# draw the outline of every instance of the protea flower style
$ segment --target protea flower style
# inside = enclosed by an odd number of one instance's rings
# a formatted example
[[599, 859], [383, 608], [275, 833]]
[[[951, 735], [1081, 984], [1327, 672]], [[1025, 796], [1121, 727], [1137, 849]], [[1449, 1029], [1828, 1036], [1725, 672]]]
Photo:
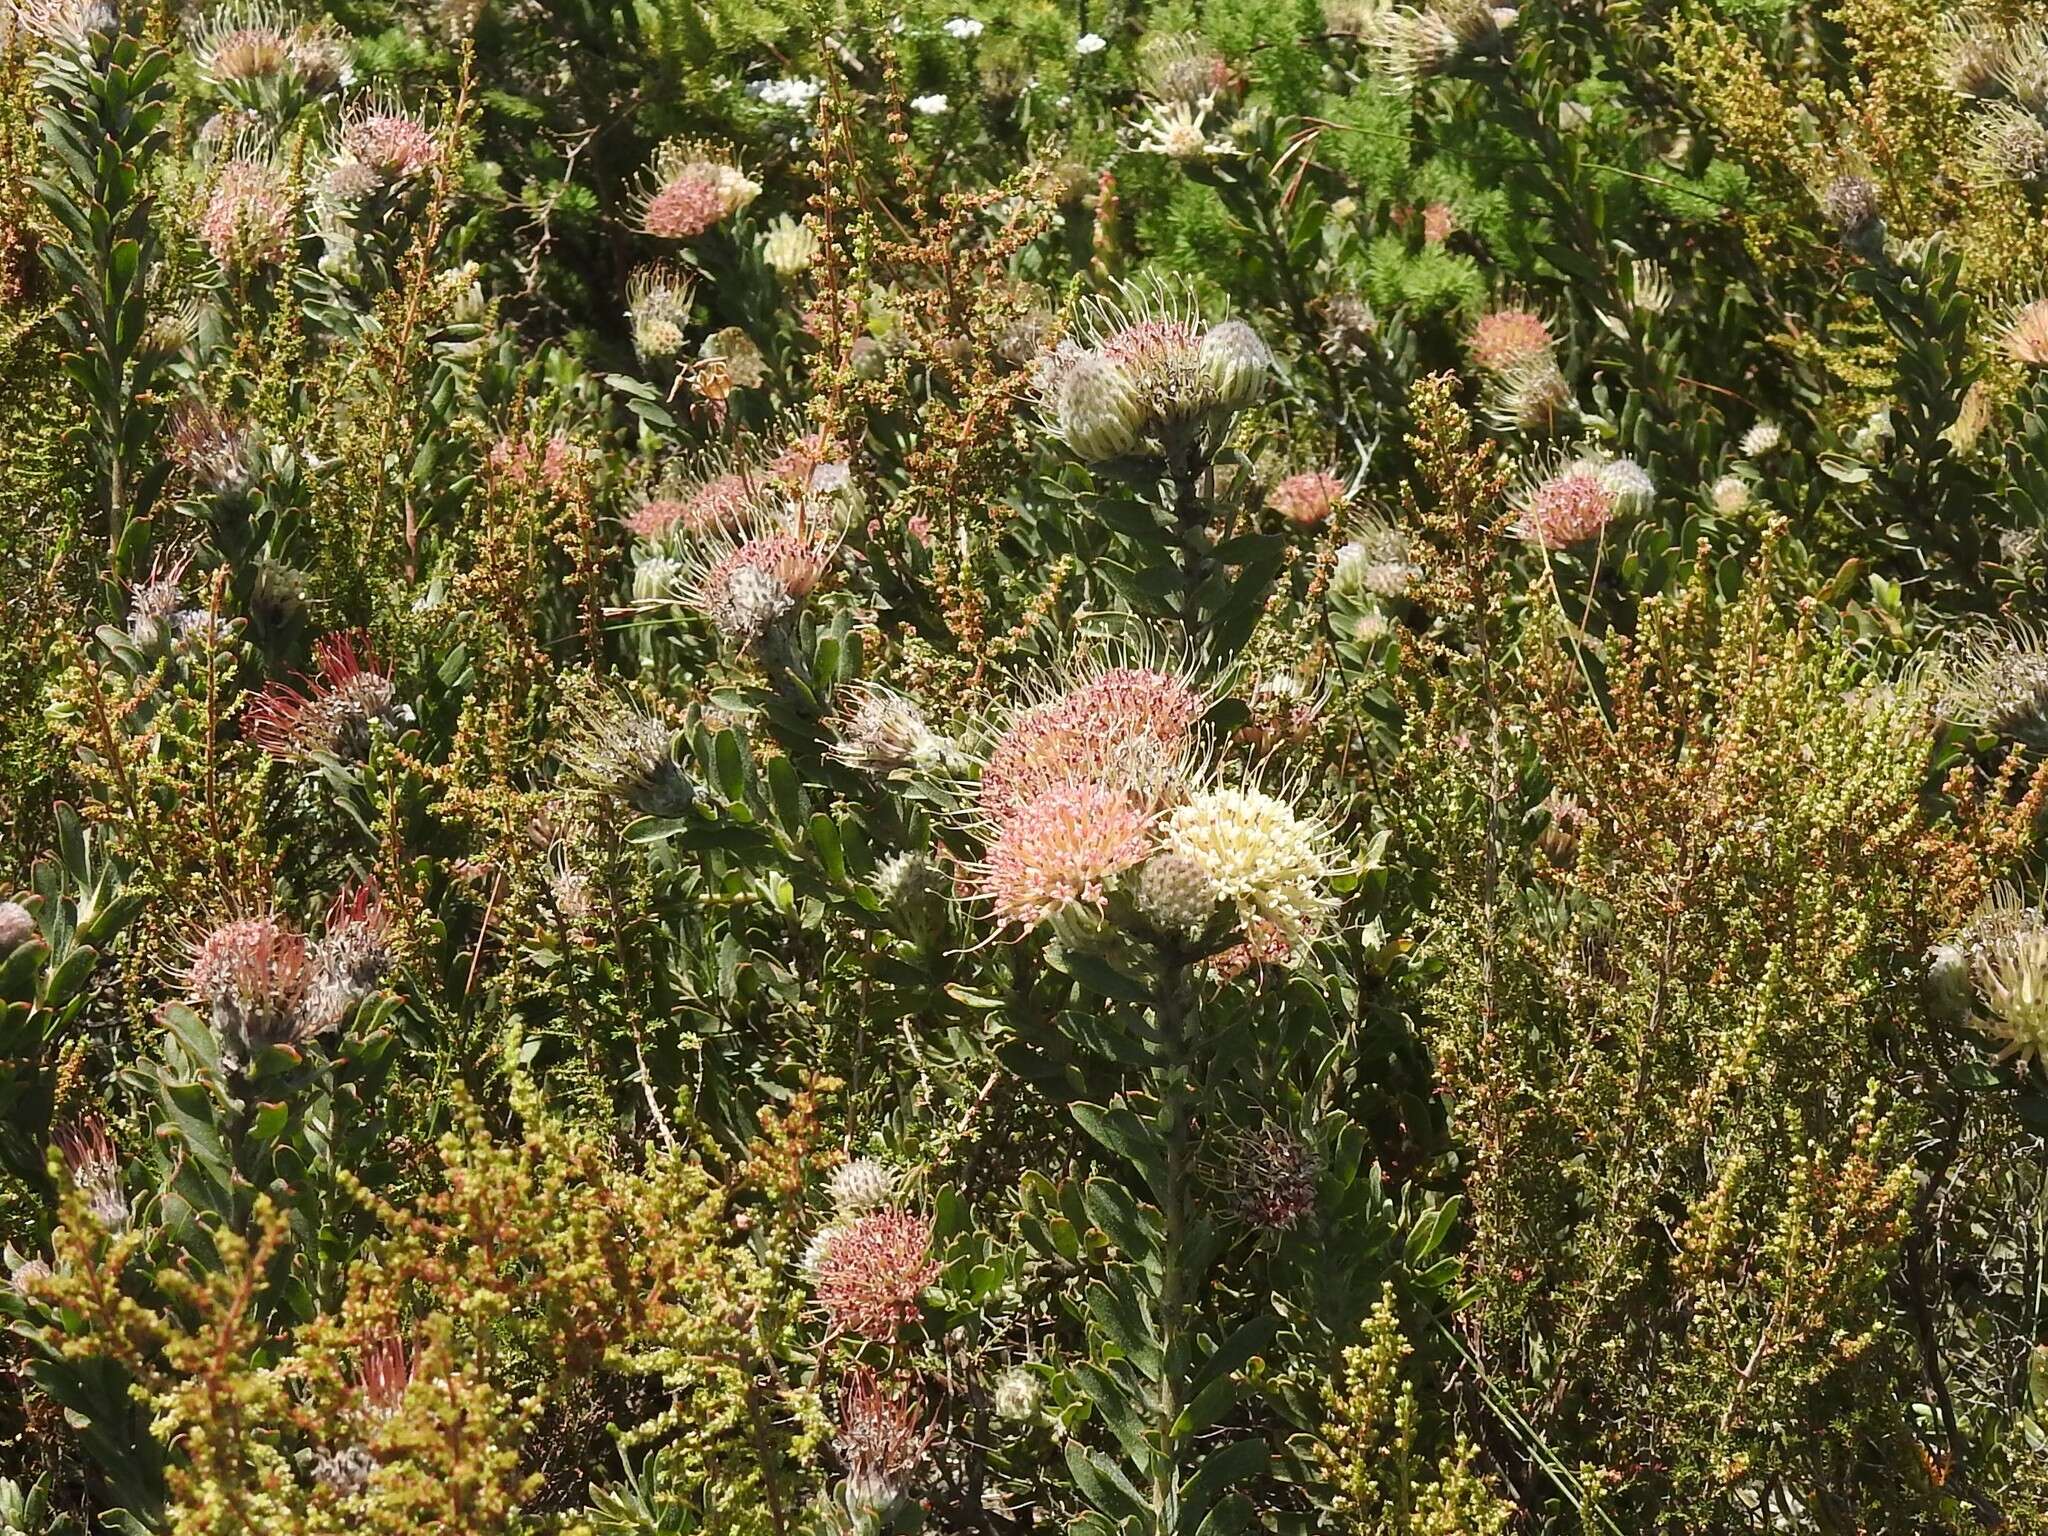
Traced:
[[1308, 529], [1319, 527], [1344, 506], [1348, 496], [1343, 481], [1329, 471], [1309, 471], [1288, 476], [1272, 487], [1267, 496], [1267, 505], [1295, 526]]
[[372, 1420], [388, 1420], [398, 1412], [415, 1373], [417, 1357], [396, 1334], [385, 1334], [364, 1348], [356, 1368], [356, 1405], [364, 1416]]
[[1274, 796], [1249, 786], [1201, 791], [1165, 815], [1158, 839], [1162, 850], [1186, 859], [1206, 875], [1220, 901], [1235, 907], [1243, 924], [1266, 923], [1291, 940], [1307, 936], [1335, 904], [1325, 887], [1332, 872], [1323, 829]]
[[284, 920], [271, 914], [231, 919], [207, 931], [193, 947], [185, 977], [192, 996], [210, 1008], [213, 1030], [229, 1065], [240, 1064], [262, 1047], [295, 1044], [307, 1035], [304, 1005], [315, 974], [306, 938]]
[[395, 726], [407, 716], [403, 706], [397, 703], [391, 674], [358, 630], [329, 635], [314, 644], [315, 672], [299, 676], [304, 690], [277, 681], [266, 686], [246, 712], [246, 735], [267, 753], [281, 760], [301, 760], [319, 756], [359, 761], [367, 752], [373, 725]]
[[687, 347], [686, 328], [691, 318], [695, 279], [681, 267], [659, 264], [636, 269], [627, 281], [628, 309], [635, 351], [644, 362], [673, 361]]
[[226, 161], [216, 172], [199, 224], [199, 239], [223, 271], [240, 276], [283, 263], [291, 253], [295, 242], [297, 205], [284, 171], [269, 161], [252, 155], [239, 155]]
[[121, 1180], [122, 1162], [103, 1121], [93, 1116], [58, 1130], [54, 1139], [73, 1187], [86, 1197], [88, 1209], [96, 1221], [110, 1232], [125, 1231], [131, 1219], [131, 1208]]
[[895, 1193], [895, 1177], [886, 1165], [873, 1158], [855, 1158], [841, 1165], [832, 1175], [829, 1187], [835, 1209], [842, 1218], [857, 1216], [887, 1205]]
[[747, 177], [719, 150], [698, 141], [672, 140], [661, 145], [654, 158], [650, 181], [642, 195], [638, 222], [643, 232], [658, 239], [687, 240], [696, 238], [751, 203], [760, 191], [759, 184]]
[[875, 1516], [903, 1496], [909, 1480], [927, 1452], [933, 1432], [922, 1423], [922, 1410], [908, 1386], [885, 1388], [871, 1367], [853, 1366], [846, 1373], [839, 1397], [839, 1429], [833, 1441], [847, 1471], [846, 1501], [857, 1518]]
[[665, 721], [641, 711], [620, 699], [606, 698], [585, 706], [577, 716], [563, 752], [564, 767], [572, 780], [588, 788], [617, 797], [644, 814], [671, 817], [682, 814], [694, 800], [694, 789], [673, 756], [674, 729]]
[[1045, 700], [1018, 712], [998, 737], [988, 755], [977, 794], [978, 809], [989, 822], [1000, 823], [1049, 788], [1064, 784], [1090, 783], [1117, 787], [1144, 805], [1157, 806], [1179, 772], [1206, 706], [1205, 696], [1183, 677], [1149, 666], [1120, 665], [1086, 676]]
[[901, 1209], [889, 1208], [868, 1212], [832, 1229], [815, 1256], [815, 1293], [817, 1302], [833, 1329], [882, 1342], [893, 1341], [902, 1330], [920, 1318], [923, 1292], [937, 1279], [941, 1267], [931, 1255], [932, 1222]]

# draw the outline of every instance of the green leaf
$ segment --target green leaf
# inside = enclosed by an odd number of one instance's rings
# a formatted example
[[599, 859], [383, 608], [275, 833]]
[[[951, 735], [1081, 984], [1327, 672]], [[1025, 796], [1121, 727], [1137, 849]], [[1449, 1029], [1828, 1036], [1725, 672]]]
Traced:
[[1157, 1258], [1159, 1238], [1156, 1225], [1121, 1186], [1108, 1179], [1098, 1177], [1088, 1181], [1084, 1191], [1084, 1204], [1089, 1220], [1102, 1231], [1134, 1262], [1149, 1263]]
[[1137, 1291], [1135, 1272], [1127, 1266], [1113, 1266], [1104, 1280], [1089, 1285], [1084, 1299], [1091, 1320], [1118, 1349], [1134, 1368], [1153, 1381], [1160, 1380], [1163, 1368], [1162, 1346], [1156, 1335], [1156, 1329]]
[[1069, 1442], [1066, 1451], [1068, 1466], [1083, 1497], [1098, 1510], [1116, 1520], [1146, 1520], [1148, 1507], [1120, 1469], [1106, 1458], [1074, 1442]]

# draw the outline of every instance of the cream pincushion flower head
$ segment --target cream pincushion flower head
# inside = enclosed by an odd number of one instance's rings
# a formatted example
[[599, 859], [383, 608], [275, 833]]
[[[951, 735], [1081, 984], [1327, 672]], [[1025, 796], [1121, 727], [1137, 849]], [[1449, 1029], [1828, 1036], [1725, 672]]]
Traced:
[[1246, 923], [1262, 919], [1291, 937], [1302, 936], [1334, 905], [1325, 887], [1331, 871], [1320, 826], [1299, 816], [1289, 804], [1254, 787], [1212, 789], [1195, 795], [1166, 815], [1160, 840], [1162, 850], [1186, 860], [1206, 875], [1218, 898], [1235, 906]]

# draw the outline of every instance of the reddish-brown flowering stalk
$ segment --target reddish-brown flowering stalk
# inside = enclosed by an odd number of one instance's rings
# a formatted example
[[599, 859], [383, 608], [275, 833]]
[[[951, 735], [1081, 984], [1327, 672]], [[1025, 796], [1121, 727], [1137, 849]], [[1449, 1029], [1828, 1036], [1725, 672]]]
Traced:
[[860, 1216], [830, 1232], [815, 1259], [817, 1303], [834, 1329], [887, 1343], [920, 1317], [922, 1292], [938, 1277], [941, 1267], [931, 1255], [932, 1225], [929, 1219], [898, 1209], [885, 1209]]

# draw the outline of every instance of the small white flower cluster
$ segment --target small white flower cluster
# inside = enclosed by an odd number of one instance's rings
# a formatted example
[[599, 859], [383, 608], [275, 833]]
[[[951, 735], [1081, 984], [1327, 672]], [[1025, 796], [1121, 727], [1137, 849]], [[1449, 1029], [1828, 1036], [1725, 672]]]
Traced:
[[790, 77], [749, 83], [748, 92], [765, 105], [797, 113], [806, 112], [823, 91], [822, 83], [812, 79]]

